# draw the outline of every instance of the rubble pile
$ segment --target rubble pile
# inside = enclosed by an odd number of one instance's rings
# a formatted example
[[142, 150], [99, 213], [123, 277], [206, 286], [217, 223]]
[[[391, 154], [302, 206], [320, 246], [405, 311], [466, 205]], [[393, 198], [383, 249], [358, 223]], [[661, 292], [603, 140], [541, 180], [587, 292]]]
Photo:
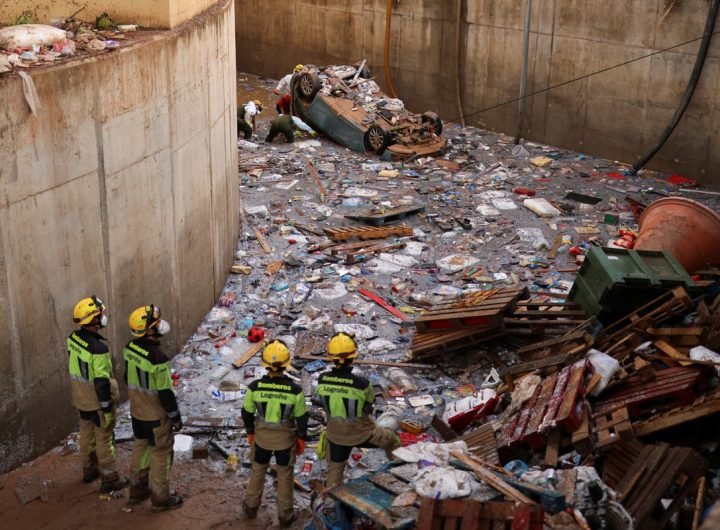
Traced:
[[[662, 528], [671, 520], [676, 528], [690, 528], [720, 493], [717, 433], [711, 419], [719, 412], [720, 312], [716, 269], [689, 276], [667, 251], [631, 250], [642, 209], [662, 196], [690, 196], [717, 211], [720, 195], [686, 181], [676, 184], [650, 172], [627, 177], [611, 162], [535, 144], [516, 146], [505, 136], [456, 126], [445, 129], [450, 145], [444, 157], [391, 163], [347, 150], [322, 139], [277, 146], [240, 141], [241, 234], [232, 271], [221, 297], [173, 363], [176, 388], [192, 443], [183, 452], [210, 459], [215, 468], [246, 476], [248, 448], [239, 414], [246, 385], [263, 374], [258, 355], [265, 339], [280, 338], [292, 348], [294, 359], [290, 375], [303, 387], [310, 409], [309, 449], [296, 463], [296, 482], [302, 506], [312, 510], [314, 527], [435, 528], [480, 528], [512, 521], [513, 528]], [[329, 368], [324, 345], [337, 330], [355, 334], [361, 355], [356, 363], [376, 388], [375, 415], [379, 424], [399, 431], [403, 446], [389, 463], [382, 450], [355, 449], [346, 474], [347, 482], [315, 498], [326, 464], [313, 451], [325, 420], [313, 394], [320, 373]]]
[[61, 21], [57, 27], [49, 25], [26, 23], [0, 28], [0, 74], [64, 60], [77, 54], [86, 55], [119, 48], [127, 38], [127, 33], [138, 30], [136, 25], [116, 25], [109, 16], [103, 14], [93, 23], [84, 22], [72, 16]]

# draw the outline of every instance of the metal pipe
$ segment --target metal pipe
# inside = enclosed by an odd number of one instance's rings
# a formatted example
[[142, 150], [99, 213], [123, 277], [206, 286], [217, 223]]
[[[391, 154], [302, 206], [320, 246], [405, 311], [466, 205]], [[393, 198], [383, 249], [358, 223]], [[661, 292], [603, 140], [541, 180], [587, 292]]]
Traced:
[[516, 133], [514, 143], [519, 144], [521, 136], [526, 104], [529, 47], [531, 22], [532, 0], [526, 0], [525, 7], [523, 50], [521, 72], [520, 87]]
[[386, 21], [384, 45], [384, 52], [385, 74], [386, 82], [388, 86], [388, 89], [393, 98], [397, 98], [397, 94], [392, 81], [390, 66], [390, 44], [391, 24], [391, 20], [394, 0], [387, 0], [386, 9]]
[[463, 0], [456, 0], [456, 16], [455, 39], [455, 59], [456, 89], [456, 101], [458, 113], [463, 127], [466, 126], [462, 101], [461, 78], [461, 34], [462, 20]]

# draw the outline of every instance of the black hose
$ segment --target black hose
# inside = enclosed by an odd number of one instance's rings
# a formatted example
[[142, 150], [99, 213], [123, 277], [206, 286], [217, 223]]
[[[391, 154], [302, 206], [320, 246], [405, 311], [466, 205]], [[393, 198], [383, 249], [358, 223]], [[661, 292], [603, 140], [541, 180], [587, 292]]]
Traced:
[[697, 55], [695, 64], [683, 98], [679, 106], [675, 112], [670, 122], [665, 129], [654, 146], [642, 157], [636, 162], [628, 172], [630, 175], [634, 175], [648, 163], [657, 153], [662, 148], [673, 132], [687, 109], [692, 98], [700, 78], [705, 62], [714, 31], [717, 16], [720, 5], [720, 0], [712, 0], [707, 18], [705, 30]]

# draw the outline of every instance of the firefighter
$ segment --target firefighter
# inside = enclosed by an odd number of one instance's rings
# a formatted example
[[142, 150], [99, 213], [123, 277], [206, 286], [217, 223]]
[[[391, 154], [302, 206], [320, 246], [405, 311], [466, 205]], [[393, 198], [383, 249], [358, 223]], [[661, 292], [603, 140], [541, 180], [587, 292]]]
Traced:
[[74, 405], [78, 410], [80, 418], [80, 437], [79, 441], [83, 467], [83, 482], [89, 483], [101, 477], [101, 491], [105, 493], [125, 487], [126, 482], [120, 478], [115, 468], [116, 454], [114, 439], [115, 412], [119, 397], [118, 386], [113, 373], [111, 356], [105, 338], [98, 332], [107, 325], [108, 320], [103, 301], [93, 295], [78, 302], [74, 307], [73, 322], [81, 326], [67, 338], [72, 397]]
[[353, 447], [375, 447], [384, 449], [388, 458], [392, 460], [392, 451], [400, 445], [400, 439], [394, 431], [376, 426], [371, 417], [375, 395], [372, 385], [365, 377], [353, 372], [352, 362], [357, 356], [357, 345], [352, 335], [340, 331], [329, 340], [327, 351], [334, 364], [333, 369], [320, 375], [316, 392], [324, 407], [327, 419], [327, 427], [321, 444], [320, 453], [324, 452], [328, 461], [326, 488], [334, 487], [342, 482], [345, 467], [352, 451]]
[[263, 111], [263, 104], [258, 100], [252, 100], [238, 108], [238, 115], [237, 119], [238, 131], [238, 138], [242, 132], [244, 140], [250, 140], [253, 134], [256, 130], [256, 116]]
[[244, 502], [244, 512], [249, 519], [255, 518], [260, 505], [265, 482], [265, 477], [271, 457], [275, 456], [278, 488], [277, 497], [278, 522], [282, 526], [289, 526], [296, 518], [293, 506], [294, 496], [294, 467], [297, 454], [304, 454], [308, 420], [308, 413], [302, 389], [286, 375], [285, 370], [290, 364], [290, 351], [283, 341], [276, 339], [265, 345], [260, 363], [269, 371], [262, 378], [254, 381], [248, 386], [242, 410], [242, 416], [247, 432], [252, 467]]
[[125, 369], [125, 380], [128, 386], [134, 441], [131, 458], [131, 479], [129, 499], [130, 504], [136, 504], [150, 497], [153, 511], [158, 512], [180, 507], [183, 503], [182, 496], [170, 495], [169, 476], [173, 458], [174, 432], [180, 431], [183, 425], [175, 394], [172, 389], [169, 361], [160, 346], [161, 339], [170, 331], [170, 324], [161, 318], [161, 309], [153, 304], [139, 308], [132, 312], [129, 318], [129, 327], [136, 338], [130, 341], [124, 349]]

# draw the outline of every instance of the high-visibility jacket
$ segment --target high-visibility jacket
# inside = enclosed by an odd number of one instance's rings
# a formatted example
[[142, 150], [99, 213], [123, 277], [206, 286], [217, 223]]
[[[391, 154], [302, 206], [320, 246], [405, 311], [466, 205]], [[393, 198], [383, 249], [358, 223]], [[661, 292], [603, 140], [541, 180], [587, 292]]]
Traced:
[[307, 434], [308, 414], [303, 392], [300, 387], [285, 375], [273, 377], [266, 375], [260, 379], [254, 381], [248, 385], [243, 403], [242, 416], [246, 430], [248, 434], [255, 434], [255, 441], [260, 447], [270, 450], [283, 450], [292, 446], [296, 438], [305, 439]]
[[349, 446], [363, 444], [371, 435], [374, 428], [374, 423], [371, 416], [375, 395], [374, 390], [370, 382], [363, 376], [353, 372], [352, 365], [342, 365], [320, 375], [316, 392], [324, 408], [328, 419], [326, 435], [328, 440], [336, 444]]
[[130, 403], [130, 413], [133, 418], [144, 421], [154, 421], [169, 417], [173, 420], [180, 417], [176, 397], [172, 389], [169, 361], [161, 349], [158, 342], [151, 338], [144, 337], [130, 341], [123, 350], [126, 369], [125, 374], [125, 380], [127, 384]]
[[69, 367], [72, 395], [74, 406], [79, 410], [89, 412], [101, 409], [106, 412], [111, 412], [113, 405], [113, 398], [116, 393], [117, 385], [114, 380], [111, 356], [103, 336], [84, 328], [80, 328], [72, 333], [67, 340]]

